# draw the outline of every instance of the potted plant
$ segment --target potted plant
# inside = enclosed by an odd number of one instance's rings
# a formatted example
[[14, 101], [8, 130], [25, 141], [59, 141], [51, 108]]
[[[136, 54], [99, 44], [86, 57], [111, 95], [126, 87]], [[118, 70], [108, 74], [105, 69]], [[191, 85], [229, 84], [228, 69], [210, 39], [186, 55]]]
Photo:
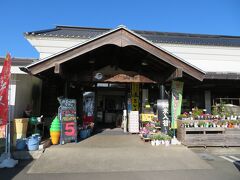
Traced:
[[182, 123], [184, 128], [189, 128], [189, 122], [184, 122]]
[[190, 115], [186, 112], [184, 112], [184, 113], [179, 115], [178, 118], [178, 119], [183, 120], [187, 120], [189, 116]]
[[238, 121], [236, 120], [232, 120], [233, 129], [234, 128], [238, 128]]
[[156, 146], [159, 146], [161, 143], [161, 134], [157, 134], [155, 137], [156, 139]]
[[150, 137], [151, 141], [151, 145], [153, 146], [157, 145], [156, 144], [155, 136], [153, 135], [151, 136]]
[[213, 123], [212, 122], [208, 122], [208, 127], [213, 127]]
[[[203, 114], [203, 110], [198, 108], [199, 107], [196, 107], [192, 109], [192, 113], [195, 119], [200, 119]], [[203, 119], [203, 118], [202, 117], [202, 119]]]
[[225, 127], [225, 129], [228, 125], [227, 121], [225, 120], [223, 120], [221, 121], [222, 127]]
[[205, 124], [205, 122], [203, 121], [199, 121], [198, 126], [201, 128], [203, 128]]
[[144, 138], [149, 138], [150, 134], [149, 136], [149, 130], [145, 127], [144, 126], [141, 132], [142, 134], [143, 139]]
[[164, 136], [165, 146], [169, 146], [171, 138], [170, 136], [166, 135]]
[[217, 122], [216, 127], [218, 127], [218, 128], [222, 126], [222, 124], [220, 120], [218, 121]]

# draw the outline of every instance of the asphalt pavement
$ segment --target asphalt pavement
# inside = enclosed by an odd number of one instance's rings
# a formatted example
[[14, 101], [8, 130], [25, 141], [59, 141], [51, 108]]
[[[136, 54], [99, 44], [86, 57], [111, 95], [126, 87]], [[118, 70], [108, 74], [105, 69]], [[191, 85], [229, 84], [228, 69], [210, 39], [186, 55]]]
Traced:
[[52, 179], [89, 179], [87, 180], [96, 179], [100, 180], [117, 179], [135, 179], [143, 180], [156, 179], [170, 179], [203, 180], [240, 180], [240, 173], [238, 164], [240, 157], [240, 148], [189, 148], [182, 146], [178, 146], [172, 145], [168, 147], [163, 146], [153, 147], [148, 143], [141, 141], [138, 135], [124, 135], [120, 133], [100, 133], [76, 144], [74, 143], [63, 145], [52, 146], [44, 152], [38, 160], [30, 161], [21, 161], [14, 169], [0, 169], [0, 180], [4, 180], [15, 179], [20, 180], [31, 179], [35, 180]]

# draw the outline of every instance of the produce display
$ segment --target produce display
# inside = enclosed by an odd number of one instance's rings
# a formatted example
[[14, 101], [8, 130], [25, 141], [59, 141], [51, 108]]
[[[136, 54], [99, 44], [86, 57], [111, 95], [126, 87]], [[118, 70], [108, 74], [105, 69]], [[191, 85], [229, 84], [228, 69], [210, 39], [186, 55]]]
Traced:
[[146, 141], [150, 141], [152, 146], [158, 146], [162, 144], [163, 145], [168, 146], [170, 144], [180, 144], [180, 142], [176, 140], [178, 139], [172, 138], [172, 134], [164, 134], [160, 132], [160, 122], [158, 121], [150, 121], [147, 123], [142, 125], [144, 126], [140, 128], [140, 134], [139, 134], [142, 140]]
[[191, 112], [186, 112], [180, 115], [178, 118], [177, 139], [187, 146], [222, 146], [220, 147], [227, 146], [240, 146], [240, 141], [239, 137], [240, 133], [240, 111], [233, 111], [230, 107], [227, 108], [222, 104], [214, 106], [213, 105], [212, 114], [207, 114], [204, 109], [193, 108]]
[[240, 128], [240, 114], [239, 114], [235, 112], [227, 111], [224, 107], [224, 105], [220, 106], [213, 106], [212, 114], [209, 114], [205, 113], [205, 110], [197, 108], [193, 108], [191, 112], [185, 112], [178, 117], [179, 120], [181, 120], [178, 126], [188, 128], [195, 128], [199, 127], [212, 128], [220, 127], [227, 128]]

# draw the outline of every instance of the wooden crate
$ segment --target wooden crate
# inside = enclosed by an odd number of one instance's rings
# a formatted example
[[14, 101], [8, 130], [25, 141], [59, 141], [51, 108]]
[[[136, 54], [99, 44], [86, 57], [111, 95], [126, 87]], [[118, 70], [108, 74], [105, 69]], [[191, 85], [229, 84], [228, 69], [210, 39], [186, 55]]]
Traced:
[[183, 121], [179, 120], [178, 121], [177, 137], [180, 142], [183, 142], [181, 143], [187, 146], [240, 146], [240, 128], [225, 128], [221, 127], [211, 128], [187, 128], [181, 127], [181, 123], [186, 122], [193, 122], [197, 120], [190, 121], [192, 120]]
[[177, 131], [177, 136], [178, 140], [182, 142], [182, 144], [186, 145], [187, 146], [225, 146], [225, 129], [223, 128], [187, 128], [179, 127]]
[[225, 145], [228, 146], [240, 146], [240, 129], [238, 128], [227, 128], [225, 132], [225, 141], [226, 141]]

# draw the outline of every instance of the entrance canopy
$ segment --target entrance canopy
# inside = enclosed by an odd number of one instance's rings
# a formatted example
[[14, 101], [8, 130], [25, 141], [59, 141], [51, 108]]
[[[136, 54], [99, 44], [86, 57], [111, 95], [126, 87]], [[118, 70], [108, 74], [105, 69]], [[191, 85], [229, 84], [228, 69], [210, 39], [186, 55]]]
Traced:
[[75, 81], [86, 81], [109, 82], [137, 82], [152, 83], [163, 82], [185, 76], [202, 81], [205, 74], [204, 72], [172, 54], [161, 48], [132, 31], [124, 27], [119, 27], [102, 35], [80, 44], [60, 52], [54, 55], [20, 69], [31, 74], [42, 77], [48, 77], [54, 75], [59, 75], [63, 78], [69, 79]]

